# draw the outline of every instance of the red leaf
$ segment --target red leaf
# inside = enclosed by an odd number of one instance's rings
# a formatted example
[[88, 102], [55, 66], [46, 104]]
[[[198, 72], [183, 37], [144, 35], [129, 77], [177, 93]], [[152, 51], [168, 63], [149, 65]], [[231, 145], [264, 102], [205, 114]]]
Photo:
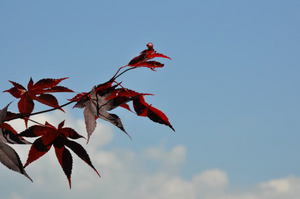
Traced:
[[49, 93], [52, 92], [50, 93], [57, 92], [74, 92], [74, 91], [66, 87], [62, 86], [56, 86], [54, 87], [53, 87], [49, 89], [44, 90], [43, 93]]
[[46, 89], [48, 88], [52, 88], [56, 86], [62, 81], [66, 79], [68, 79], [68, 77], [64, 77], [66, 78], [54, 79], [48, 78], [42, 79], [35, 83], [33, 87], [33, 89], [40, 90]]
[[83, 99], [81, 98], [87, 98], [88, 100], [87, 94], [89, 93], [85, 92], [81, 92], [83, 93], [79, 93], [72, 98], [67, 100], [75, 102], [77, 102], [81, 100]]
[[[59, 106], [57, 99], [53, 95], [47, 94], [44, 93], [59, 92], [73, 92], [73, 91], [65, 87], [61, 86], [56, 86], [63, 80], [67, 78], [54, 79], [46, 78], [47, 79], [42, 79], [38, 81], [38, 82], [34, 84], [33, 80], [31, 78], [27, 85], [28, 91], [21, 85], [15, 82], [11, 81], [10, 81], [14, 86], [14, 87], [4, 92], [8, 92], [12, 95], [17, 98], [21, 98], [19, 102], [18, 103], [19, 110], [21, 114], [29, 114], [33, 111], [34, 105], [33, 100], [36, 100], [46, 105], [56, 108], [60, 107]], [[25, 121], [26, 126], [27, 125], [28, 117], [25, 117], [24, 119]]]
[[137, 115], [142, 116], [147, 116], [148, 112], [148, 108], [149, 104], [146, 103], [144, 99], [145, 98], [141, 96], [136, 98], [133, 101], [133, 103], [134, 109], [137, 114]]
[[12, 81], [8, 81], [12, 84], [13, 84], [14, 87], [13, 87], [9, 89], [4, 91], [5, 92], [9, 92], [10, 94], [16, 98], [20, 98], [26, 91], [27, 93], [27, 91], [23, 86], [18, 83]]
[[24, 90], [20, 90], [15, 87], [13, 87], [9, 89], [4, 91], [4, 92], [8, 92], [9, 93], [16, 98], [20, 98], [24, 92], [27, 92]]
[[61, 130], [60, 128], [60, 132], [66, 137], [68, 137], [72, 139], [76, 139], [83, 138], [83, 136], [82, 136], [75, 131], [74, 129], [70, 128], [62, 128]]
[[40, 95], [35, 97], [34, 99], [39, 102], [46, 105], [56, 108], [59, 107], [58, 101], [57, 101], [56, 97], [52, 96], [54, 95], [48, 94], [42, 94]]
[[113, 98], [120, 97], [125, 97], [130, 98], [142, 95], [151, 95], [153, 94], [143, 93], [139, 93], [135, 91], [129, 89], [123, 88], [118, 88], [120, 89], [116, 89], [109, 94], [105, 99], [108, 100], [115, 99]]
[[20, 90], [26, 90], [22, 85], [18, 83], [13, 81], [8, 81], [12, 84], [13, 84], [14, 87]]
[[79, 144], [75, 142], [70, 140], [66, 140], [65, 143], [65, 145], [71, 149], [75, 154], [85, 162], [96, 172], [99, 177], [100, 177], [100, 175], [96, 168], [93, 165], [89, 157], [89, 156], [84, 148]]
[[[32, 114], [32, 112], [34, 108], [34, 104], [33, 100], [29, 97], [27, 93], [23, 95], [22, 94], [20, 101], [18, 103], [18, 108], [20, 113], [25, 115], [29, 115], [31, 112]], [[27, 127], [28, 119], [29, 117], [24, 117], [25, 124]]]
[[[148, 60], [158, 57], [163, 58], [172, 59], [164, 54], [158, 53], [154, 50], [152, 42], [147, 44], [148, 49], [145, 50], [140, 53], [140, 55], [132, 59], [128, 64], [128, 66], [132, 66], [139, 67], [137, 66], [141, 67], [142, 66], [151, 68], [153, 71], [153, 68], [162, 67], [163, 67], [163, 64], [154, 61], [154, 63], [147, 63]], [[144, 64], [140, 65], [138, 65], [142, 63]]]
[[45, 145], [42, 140], [42, 138], [37, 138], [39, 139], [35, 140], [30, 149], [26, 163], [24, 166], [25, 167], [27, 166], [34, 161], [38, 159], [42, 156], [49, 151], [52, 145]]
[[174, 132], [175, 130], [171, 124], [170, 124], [169, 120], [165, 114], [161, 111], [158, 109], [154, 107], [150, 106], [148, 112], [148, 118], [155, 122], [169, 126]]
[[133, 65], [131, 65], [129, 66], [136, 67], [146, 67], [152, 69], [150, 70], [155, 70], [155, 68], [160, 68], [164, 66], [165, 65], [161, 63], [156, 61], [147, 61], [143, 62], [139, 62]]
[[11, 132], [16, 135], [19, 134], [17, 132], [10, 124], [6, 123], [2, 123], [0, 126], [1, 126], [1, 128], [5, 129]]
[[163, 112], [156, 108], [150, 105], [145, 101], [143, 96], [141, 96], [133, 100], [133, 105], [136, 112], [139, 116], [143, 116], [147, 117], [153, 121], [155, 122], [169, 126], [174, 132], [175, 130], [170, 123], [167, 117]]
[[111, 87], [113, 82], [111, 81], [110, 81], [100, 84], [97, 85], [95, 90], [98, 92], [102, 90], [104, 90]]
[[[2, 130], [2, 135], [8, 143], [13, 144], [32, 144], [23, 138], [18, 136], [18, 134], [14, 128], [10, 125], [6, 123], [2, 123], [0, 126]], [[0, 133], [1, 135], [1, 130]]]
[[24, 96], [23, 94], [19, 102], [18, 103], [18, 108], [21, 114], [29, 114], [33, 111], [34, 107], [34, 104], [31, 98], [26, 94]]
[[131, 111], [131, 110], [128, 104], [121, 104], [120, 107], [124, 108], [130, 111]]
[[43, 135], [41, 138], [44, 144], [47, 145], [52, 145], [55, 140], [58, 136], [59, 135], [56, 129], [47, 128], [47, 134]]
[[82, 92], [84, 93], [80, 93], [75, 96], [71, 99], [69, 99], [69, 101], [76, 102], [78, 102], [72, 107], [75, 108], [83, 108], [85, 107], [85, 103], [89, 100], [89, 97], [87, 92]]
[[60, 146], [55, 144], [54, 146], [55, 150], [56, 156], [64, 172], [67, 177], [69, 184], [70, 190], [71, 188], [71, 180], [72, 166], [73, 162], [71, 154], [69, 150], [62, 145]]
[[19, 134], [19, 136], [26, 137], [35, 137], [42, 136], [41, 138], [44, 145], [51, 145], [54, 141], [55, 139], [58, 135], [57, 130], [55, 127], [51, 126], [50, 127], [46, 121], [46, 125], [45, 126], [41, 125], [35, 125], [28, 128]]
[[135, 57], [131, 60], [130, 61], [128, 64], [130, 66], [132, 66], [140, 62], [142, 62], [146, 60], [147, 59], [146, 54], [142, 54], [140, 55], [136, 57]]
[[27, 86], [28, 90], [32, 90], [34, 82], [33, 81], [31, 77], [30, 80], [31, 81], [29, 81]]
[[56, 127], [52, 125], [46, 121], [45, 122], [45, 126], [50, 128], [51, 129], [55, 129], [56, 131]]
[[112, 83], [114, 82], [109, 81], [107, 82], [106, 82], [102, 84], [100, 84], [94, 89], [97, 94], [101, 96], [102, 96], [113, 91], [118, 85], [116, 85], [112, 86]]
[[49, 151], [52, 145], [54, 146], [57, 158], [64, 172], [68, 179], [70, 188], [71, 188], [71, 182], [72, 162], [72, 157], [69, 151], [65, 146], [69, 147], [73, 151], [83, 160], [99, 174], [93, 165], [87, 153], [83, 147], [79, 144], [73, 141], [66, 139], [69, 137], [75, 139], [82, 137], [76, 131], [71, 128], [63, 128], [64, 124], [64, 121], [62, 121], [57, 128], [47, 122], [46, 121], [44, 126], [40, 125], [35, 125], [27, 129], [18, 135], [28, 137], [33, 137], [41, 135], [41, 137], [35, 140], [30, 149], [27, 161], [24, 167], [28, 166], [29, 164], [43, 156], [43, 155]]
[[109, 111], [125, 104], [132, 100], [133, 98], [119, 96], [117, 97], [113, 98], [115, 99], [110, 100], [107, 106], [107, 110]]
[[58, 128], [58, 130], [61, 130], [63, 127], [65, 123], [65, 121], [61, 121], [63, 122], [59, 123]]
[[32, 126], [28, 128], [19, 134], [19, 136], [26, 137], [35, 137], [42, 136], [48, 133], [47, 128], [47, 127], [39, 125], [36, 125]]
[[148, 54], [147, 57], [148, 59], [152, 59], [157, 57], [171, 59], [171, 58], [163, 54], [159, 53], [150, 53], [152, 54]]
[[107, 103], [108, 108], [109, 106], [111, 107], [106, 109], [111, 110], [119, 106], [120, 106], [130, 111], [131, 111], [129, 107], [126, 103], [138, 96], [145, 95], [151, 95], [153, 94], [143, 93], [139, 93], [129, 89], [123, 88], [119, 88], [121, 89], [116, 89], [109, 95], [104, 99], [110, 102], [109, 103]]

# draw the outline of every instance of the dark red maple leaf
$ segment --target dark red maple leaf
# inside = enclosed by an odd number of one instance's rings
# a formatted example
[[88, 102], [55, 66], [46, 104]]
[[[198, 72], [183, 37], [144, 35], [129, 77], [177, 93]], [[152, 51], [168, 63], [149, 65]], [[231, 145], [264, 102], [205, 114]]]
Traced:
[[18, 133], [17, 132], [10, 124], [6, 123], [5, 122], [8, 116], [9, 115], [14, 114], [8, 111], [8, 106], [10, 105], [9, 103], [6, 107], [1, 110], [0, 111], [0, 141], [5, 142], [3, 143], [18, 144], [31, 144], [31, 143], [21, 137], [18, 137]]
[[54, 79], [46, 78], [38, 81], [39, 82], [34, 83], [32, 79], [28, 82], [27, 89], [20, 84], [16, 82], [10, 81], [11, 84], [13, 84], [13, 87], [9, 89], [4, 91], [9, 93], [16, 98], [20, 99], [18, 103], [18, 108], [20, 113], [24, 115], [25, 115], [24, 119], [27, 126], [28, 116], [32, 112], [34, 108], [34, 100], [54, 108], [58, 108], [59, 104], [55, 96], [54, 96], [48, 93], [61, 92], [73, 92], [73, 91], [65, 87], [61, 86], [57, 86], [59, 83], [68, 78], [64, 78]]
[[145, 67], [149, 68], [154, 71], [155, 71], [155, 68], [159, 68], [164, 66], [165, 65], [161, 63], [156, 61], [147, 61], [149, 60], [157, 57], [171, 59], [171, 58], [163, 54], [159, 53], [157, 53], [154, 49], [153, 45], [151, 42], [147, 44], [147, 49], [141, 52], [139, 56], [133, 58], [128, 64], [128, 66], [133, 67]]
[[4, 139], [3, 141], [8, 143], [11, 144], [31, 144], [30, 142], [21, 137], [19, 137], [17, 132], [12, 126], [7, 123], [3, 123], [1, 124], [0, 125], [0, 140], [3, 139]]
[[78, 94], [69, 101], [77, 102], [73, 107], [80, 108], [84, 108], [84, 115], [87, 133], [88, 135], [88, 140], [94, 131], [96, 127], [96, 121], [98, 118], [102, 119], [111, 123], [120, 129], [124, 132], [129, 136], [124, 127], [120, 118], [116, 115], [108, 112], [118, 107], [121, 107], [131, 111], [127, 103], [137, 96], [144, 95], [150, 95], [148, 94], [144, 94], [133, 91], [122, 87], [119, 89], [120, 83], [112, 84], [114, 82], [110, 81], [99, 85], [93, 88], [90, 92], [86, 93], [86, 92]]
[[80, 93], [71, 99], [70, 101], [78, 102], [73, 107], [80, 108], [84, 108], [84, 115], [87, 133], [88, 135], [88, 140], [94, 131], [96, 127], [96, 120], [99, 118], [107, 121], [111, 123], [116, 126], [128, 135], [129, 135], [124, 128], [121, 120], [117, 115], [107, 112], [119, 107], [132, 111], [127, 103], [133, 100], [133, 105], [136, 113], [140, 116], [145, 116], [155, 122], [167, 125], [175, 132], [167, 117], [163, 112], [149, 104], [145, 101], [143, 96], [148, 95], [153, 95], [146, 93], [141, 93], [122, 87], [119, 88], [120, 83], [113, 84], [112, 82], [107, 82], [94, 87], [92, 91]]
[[19, 136], [26, 137], [40, 137], [34, 141], [31, 147], [29, 152], [27, 161], [24, 166], [25, 167], [31, 163], [38, 159], [48, 152], [53, 145], [54, 147], [56, 156], [68, 180], [71, 189], [71, 184], [72, 162], [73, 162], [72, 157], [68, 148], [70, 149], [84, 161], [100, 176], [99, 173], [93, 165], [85, 149], [81, 145], [74, 141], [69, 139], [78, 139], [83, 137], [77, 133], [73, 128], [64, 127], [64, 121], [59, 124], [57, 128], [46, 122], [45, 125], [35, 125], [28, 128], [24, 131], [19, 134]]
[[25, 144], [30, 143], [25, 140], [25, 139], [17, 137], [17, 133], [9, 124], [3, 123], [7, 115], [8, 111], [7, 111], [9, 104], [7, 106], [0, 110], [0, 162], [8, 168], [21, 174], [25, 176], [32, 181], [32, 180], [23, 167], [23, 165], [17, 153], [13, 148], [6, 144], [6, 143], [15, 144]]
[[133, 99], [133, 103], [134, 109], [137, 114], [137, 115], [147, 117], [151, 120], [155, 122], [169, 126], [174, 132], [175, 130], [169, 121], [168, 117], [160, 110], [154, 107], [146, 102], [143, 96], [138, 96]]

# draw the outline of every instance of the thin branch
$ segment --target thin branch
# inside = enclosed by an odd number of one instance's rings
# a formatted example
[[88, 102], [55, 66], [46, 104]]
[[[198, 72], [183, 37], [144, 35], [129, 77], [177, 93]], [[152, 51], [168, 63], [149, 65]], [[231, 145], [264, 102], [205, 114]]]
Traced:
[[28, 120], [36, 124], [43, 126], [45, 126], [45, 125], [36, 121], [29, 118]]
[[74, 102], [75, 101], [72, 101], [68, 102], [62, 105], [61, 106], [46, 110], [33, 113], [32, 113], [29, 115], [27, 116], [31, 116], [40, 114], [53, 111], [59, 109], [60, 109]]
[[127, 69], [123, 71], [119, 74], [115, 76], [114, 75], [114, 79], [116, 79], [125, 73], [129, 71], [137, 68], [138, 67], [130, 67], [132, 68], [127, 68]]
[[71, 101], [69, 102], [68, 102], [58, 107], [53, 108], [37, 112], [29, 114], [16, 114], [16, 116], [11, 118], [8, 118], [10, 119], [5, 121], [9, 121], [17, 119], [21, 119], [26, 117], [30, 117], [31, 116], [45, 113], [50, 112], [55, 110], [60, 109], [74, 102], [75, 101]]
[[116, 79], [116, 77], [121, 70], [127, 66], [129, 65], [125, 65], [120, 67], [119, 68], [116, 72], [111, 79], [112, 80]]

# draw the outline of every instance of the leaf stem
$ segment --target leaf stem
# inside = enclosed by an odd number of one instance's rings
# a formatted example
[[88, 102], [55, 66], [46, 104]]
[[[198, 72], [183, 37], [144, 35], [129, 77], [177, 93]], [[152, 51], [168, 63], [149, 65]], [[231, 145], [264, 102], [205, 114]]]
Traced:
[[125, 65], [120, 67], [119, 68], [116, 72], [111, 79], [112, 80], [116, 79], [116, 77], [121, 70], [127, 66], [129, 65]]
[[113, 78], [116, 79], [125, 73], [129, 71], [137, 68], [138, 67], [130, 67], [132, 68], [128, 68], [120, 73], [120, 74], [115, 75]]

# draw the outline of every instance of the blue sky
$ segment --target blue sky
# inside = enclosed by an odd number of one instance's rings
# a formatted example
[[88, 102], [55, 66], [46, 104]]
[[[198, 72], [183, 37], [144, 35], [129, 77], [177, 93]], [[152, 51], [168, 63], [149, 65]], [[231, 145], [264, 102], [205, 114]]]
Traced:
[[[122, 110], [115, 110], [123, 119], [124, 125], [133, 138], [133, 142], [122, 135], [120, 131], [112, 127], [114, 134], [113, 139], [103, 147], [107, 150], [122, 150], [136, 153], [155, 147], [169, 152], [178, 147], [184, 147], [185, 160], [176, 174], [185, 180], [191, 180], [197, 173], [217, 169], [227, 174], [233, 188], [248, 189], [262, 182], [289, 177], [300, 178], [300, 160], [299, 156], [300, 122], [299, 66], [300, 26], [300, 1], [258, 0], [200, 1], [172, 1], [168, 0], [138, 1], [12, 1], [0, 1], [0, 41], [1, 91], [10, 88], [8, 80], [12, 80], [25, 84], [31, 76], [36, 80], [46, 77], [71, 77], [63, 83], [77, 92], [87, 91], [94, 85], [105, 81], [115, 72], [118, 67], [125, 64], [142, 50], [147, 42], [153, 42], [157, 50], [173, 58], [173, 60], [163, 60], [165, 67], [155, 72], [145, 69], [133, 71], [122, 77], [123, 85], [134, 90], [157, 94], [147, 98], [151, 103], [165, 112], [176, 129], [175, 135], [166, 127], [135, 116]], [[139, 160], [145, 164], [144, 170], [157, 166], [154, 160]], [[1, 94], [2, 107], [13, 99], [7, 94]], [[80, 110], [70, 110], [72, 117], [79, 119], [83, 117]], [[60, 95], [61, 101], [73, 95]], [[5, 197], [12, 197], [8, 189]], [[29, 184], [21, 184], [22, 188]]]

